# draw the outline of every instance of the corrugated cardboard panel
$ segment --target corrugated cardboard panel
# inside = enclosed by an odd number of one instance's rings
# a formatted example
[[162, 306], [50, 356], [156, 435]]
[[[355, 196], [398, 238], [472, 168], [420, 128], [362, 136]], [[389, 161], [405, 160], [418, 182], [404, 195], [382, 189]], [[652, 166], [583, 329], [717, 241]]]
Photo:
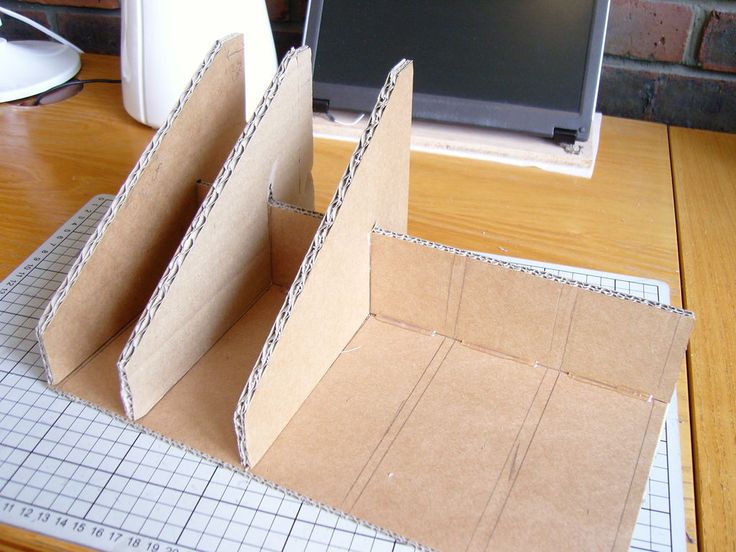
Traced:
[[291, 285], [318, 226], [321, 220], [319, 216], [276, 205], [269, 205], [269, 229], [271, 249], [271, 273], [274, 284], [287, 287]]
[[274, 285], [216, 343], [156, 405], [140, 422], [144, 426], [210, 455], [235, 465], [239, 463], [235, 434], [232, 419], [237, 400], [286, 293]]
[[[544, 376], [544, 368], [526, 366], [465, 347], [455, 342], [435, 376], [386, 452], [350, 512], [381, 526], [387, 527], [429, 546], [443, 550], [463, 550], [468, 546], [481, 514], [500, 478], [507, 459], [515, 454], [515, 444]], [[386, 361], [391, 362], [392, 349], [386, 348]]]
[[446, 332], [448, 324], [454, 330], [454, 318], [448, 321], [448, 317], [457, 311], [450, 309], [450, 290], [455, 256], [448, 252], [426, 247], [417, 247], [407, 242], [378, 234], [371, 234], [371, 284], [370, 307], [371, 313], [389, 319], [396, 320], [411, 326], [452, 336], [453, 332]]
[[[364, 324], [258, 464], [252, 468], [254, 473], [300, 491], [325, 503], [344, 508], [349, 494], [365, 471], [370, 459], [384, 439], [407, 399], [435, 359], [445, 338], [398, 328], [370, 317]], [[389, 358], [387, 351], [394, 353]]]
[[[140, 313], [197, 209], [196, 179], [212, 181], [244, 125], [243, 96], [242, 36], [225, 41], [193, 89], [184, 106], [170, 125], [164, 125], [154, 137], [145, 166], [137, 165], [126, 184], [135, 181], [128, 195], [76, 279], [42, 336], [54, 380], [59, 382], [79, 366]], [[229, 94], [221, 94], [220, 90], [229, 90]]]
[[556, 370], [529, 365], [474, 349], [440, 336], [428, 334], [370, 317], [256, 466], [254, 472], [311, 497], [440, 550], [557, 550], [626, 549], [633, 528], [644, 484], [664, 415], [665, 405], [578, 380]]
[[370, 231], [375, 224], [391, 229], [406, 229], [412, 85], [411, 64], [398, 73], [392, 90], [383, 89], [389, 96], [379, 99], [381, 125], [376, 125], [377, 110], [369, 123], [370, 131], [359, 145], [310, 248], [305, 263], [314, 263], [303, 267], [304, 281], [295, 282], [301, 291], [292, 304], [287, 302], [284, 324], [273, 348], [264, 353], [268, 358], [263, 372], [257, 367], [259, 379], [245, 411], [237, 413], [244, 421], [243, 446], [247, 451], [251, 465], [255, 465], [290, 420], [361, 325], [369, 313], [370, 282]]
[[[302, 151], [311, 150], [311, 114], [296, 106], [311, 106], [311, 66], [309, 50], [302, 50], [285, 61], [285, 70], [276, 92], [264, 111], [258, 111], [249, 126], [257, 125], [251, 136], [248, 128], [228, 159], [203, 206], [209, 205], [209, 212], [197, 214], [196, 231], [185, 237], [186, 251], [177, 253], [170, 266], [171, 280], [161, 285], [149, 304], [141, 319], [148, 325], [137, 329], [132, 338], [137, 343], [131, 355], [121, 363], [132, 395], [133, 414], [137, 418], [143, 416], [242, 315], [271, 284], [271, 252], [268, 197], [271, 189], [291, 198], [298, 198], [304, 171], [310, 171]], [[308, 234], [293, 246], [298, 249], [312, 237]]]
[[621, 517], [628, 501], [641, 502], [641, 487], [632, 493], [632, 482], [640, 456], [651, 459], [664, 414], [664, 406], [656, 402], [648, 402], [560, 375], [507, 500], [503, 512], [494, 527], [486, 548], [480, 545], [479, 550], [508, 550], [523, 549], [546, 550], [612, 550], [619, 530], [630, 538], [634, 520], [628, 520], [624, 528]]
[[627, 301], [580, 290], [577, 296], [562, 368], [566, 371], [610, 385], [634, 390], [645, 395], [651, 395], [663, 402], [668, 402], [672, 395], [694, 320], [661, 309], [651, 308]]
[[560, 366], [575, 290], [560, 283], [466, 257], [438, 248], [428, 247], [406, 240], [374, 233], [372, 237], [372, 280], [371, 311], [384, 317], [446, 335], [507, 356], [556, 368]]

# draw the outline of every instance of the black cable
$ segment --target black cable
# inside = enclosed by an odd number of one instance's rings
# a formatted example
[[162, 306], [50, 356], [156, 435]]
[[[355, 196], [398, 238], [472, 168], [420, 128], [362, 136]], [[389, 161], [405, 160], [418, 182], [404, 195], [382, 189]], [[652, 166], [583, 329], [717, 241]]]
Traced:
[[74, 85], [82, 85], [92, 83], [106, 83], [117, 84], [121, 83], [121, 79], [108, 79], [98, 78], [96, 79], [73, 79], [71, 80], [53, 87], [48, 90], [37, 95], [30, 105], [32, 106], [36, 106], [40, 105], [41, 101], [50, 94], [60, 89]]

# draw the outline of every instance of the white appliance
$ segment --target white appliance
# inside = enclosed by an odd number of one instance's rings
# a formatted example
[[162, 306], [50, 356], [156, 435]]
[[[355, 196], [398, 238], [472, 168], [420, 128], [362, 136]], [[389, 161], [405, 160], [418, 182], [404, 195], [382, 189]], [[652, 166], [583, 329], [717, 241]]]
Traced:
[[205, 2], [190, 0], [121, 0], [122, 22], [121, 63], [123, 101], [126, 111], [138, 121], [155, 128], [161, 126], [205, 56], [216, 40], [230, 33], [238, 32], [244, 34], [245, 115], [249, 119], [276, 71], [277, 61], [271, 28], [264, 0], [209, 0]]

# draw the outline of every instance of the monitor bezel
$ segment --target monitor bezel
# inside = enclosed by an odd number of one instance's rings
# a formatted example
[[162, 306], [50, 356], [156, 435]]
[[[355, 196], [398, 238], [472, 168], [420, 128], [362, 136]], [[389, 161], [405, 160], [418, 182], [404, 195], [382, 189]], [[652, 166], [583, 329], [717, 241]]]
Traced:
[[[420, 93], [415, 92], [413, 102], [413, 118], [450, 123], [519, 131], [552, 138], [560, 130], [572, 133], [576, 140], [585, 141], [589, 137], [597, 98], [610, 0], [595, 0], [581, 95], [580, 110], [576, 112], [517, 104], [509, 102], [487, 101]], [[330, 108], [366, 112], [370, 109], [381, 86], [370, 87], [320, 82], [315, 79], [313, 95], [315, 99], [328, 99]], [[309, 0], [303, 43], [311, 48], [313, 69], [319, 54], [319, 34], [324, 0]]]

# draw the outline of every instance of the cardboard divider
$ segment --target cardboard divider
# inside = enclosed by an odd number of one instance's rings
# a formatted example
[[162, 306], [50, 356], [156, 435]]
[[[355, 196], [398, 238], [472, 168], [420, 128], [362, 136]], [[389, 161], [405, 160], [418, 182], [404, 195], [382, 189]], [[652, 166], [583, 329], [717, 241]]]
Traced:
[[[210, 348], [138, 423], [144, 427], [234, 465], [239, 463], [235, 434], [232, 425], [233, 411], [239, 397], [285, 295], [285, 291], [277, 286], [271, 286]], [[131, 326], [58, 386], [60, 390], [93, 403], [121, 416], [125, 415], [121, 400], [119, 374], [115, 363], [132, 329]]]
[[[239, 464], [236, 436], [232, 424], [232, 417], [238, 400], [286, 294], [288, 288], [274, 281], [267, 283], [265, 288], [220, 336], [209, 334], [211, 343], [206, 352], [192, 362], [191, 366], [137, 422], [152, 430], [233, 464]], [[69, 394], [83, 398], [119, 415], [126, 415], [121, 398], [119, 373], [116, 363], [134, 328], [131, 323], [79, 368], [58, 385], [59, 389]], [[302, 245], [302, 257], [318, 220], [313, 215], [271, 204], [268, 208], [270, 220], [279, 222], [268, 225], [276, 229], [271, 241], [271, 261], [280, 265], [279, 273], [283, 281], [293, 280], [296, 272], [286, 261], [300, 254], [297, 246]], [[171, 362], [166, 358], [159, 358], [161, 363]], [[273, 267], [265, 273], [275, 273]], [[233, 313], [229, 309], [220, 314]]]
[[406, 229], [407, 218], [409, 147], [411, 119], [412, 65], [404, 61], [392, 71], [383, 89], [365, 132], [308, 251], [291, 291], [268, 340], [274, 347], [265, 348], [250, 378], [235, 415], [241, 457], [247, 465], [254, 465], [271, 445], [367, 317], [370, 297], [370, 231], [376, 224], [397, 230]]
[[234, 465], [239, 465], [236, 438], [232, 423], [232, 416], [240, 393], [244, 386], [271, 327], [275, 316], [284, 299], [285, 291], [277, 286], [272, 286], [258, 300], [187, 372], [140, 421], [141, 424], [161, 434]]
[[269, 230], [271, 249], [271, 274], [273, 283], [288, 289], [296, 275], [306, 252], [317, 229], [322, 219], [320, 214], [271, 203], [269, 214]]
[[[122, 190], [42, 318], [39, 332], [51, 381], [58, 383], [74, 371], [139, 315], [191, 221], [198, 205], [195, 183], [198, 179], [213, 180], [244, 126], [243, 95], [242, 37], [238, 36], [219, 43], [205, 61], [170, 117], [156, 134], [123, 186]], [[197, 144], [197, 155], [191, 155], [192, 144]], [[221, 89], [232, 90], [231, 94], [219, 95]], [[213, 95], [221, 96], [217, 102], [212, 101]]]
[[[213, 336], [210, 347], [186, 372], [138, 422], [147, 428], [233, 464], [239, 463], [235, 433], [232, 426], [232, 416], [238, 400], [286, 294], [286, 287], [270, 281], [253, 303], [239, 315], [236, 321], [219, 336]], [[132, 323], [58, 386], [61, 391], [83, 398], [119, 415], [125, 415], [120, 393], [120, 380], [116, 362], [133, 330]], [[315, 224], [315, 215], [271, 204], [269, 218], [279, 223], [268, 225], [275, 228], [277, 237], [271, 239], [272, 262], [278, 262], [281, 266], [279, 272], [284, 281], [295, 276], [295, 270], [289, 273], [285, 260], [299, 254], [298, 245], [303, 244], [302, 257], [311, 237]], [[162, 364], [169, 361], [164, 358], [160, 358]]]
[[[114, 331], [58, 383], [60, 389], [119, 414], [134, 417], [150, 429], [233, 463], [239, 461], [231, 417], [252, 367], [322, 216], [312, 211], [311, 59], [307, 48], [287, 54], [269, 90], [227, 157], [218, 173], [207, 171], [202, 178], [187, 177], [189, 199], [197, 213], [177, 223], [187, 229], [162, 275], [153, 295], [147, 296], [145, 288], [139, 289], [142, 313], [135, 326], [131, 320]], [[206, 114], [204, 106], [192, 100], [200, 86], [214, 86], [206, 95], [242, 96], [242, 56], [240, 38], [231, 38], [215, 48], [185, 100], [159, 134], [159, 144], [151, 150], [160, 182], [145, 177], [152, 174], [145, 163], [130, 188], [123, 188], [89, 252], [83, 255], [82, 272], [98, 265], [108, 243], [124, 248], [124, 240], [115, 232], [119, 225], [144, 224], [156, 210], [132, 209], [129, 203], [157, 186], [166, 191], [173, 168], [183, 165], [181, 158], [198, 157], [182, 152], [173, 157], [164, 144], [183, 144], [193, 130], [179, 121], [193, 121], [204, 129], [199, 134], [211, 132], [226, 134], [227, 127], [211, 129]], [[56, 339], [75, 330], [74, 324], [56, 325], [55, 319], [74, 305], [75, 289], [87, 293], [88, 280], [77, 278], [70, 290], [62, 287], [45, 323], [37, 329], [42, 344], [48, 344], [47, 367], [56, 371]], [[103, 316], [106, 306], [94, 301], [86, 306], [90, 318]], [[241, 77], [231, 82], [216, 78], [233, 72]], [[166, 210], [167, 198], [157, 197], [156, 209]], [[114, 301], [117, 290], [109, 289]], [[288, 117], [290, 125], [281, 124]]]
[[[309, 51], [303, 50], [286, 59], [277, 81], [272, 85], [266, 107], [258, 110], [226, 161], [223, 168], [139, 320], [118, 364], [122, 381], [122, 391], [128, 415], [136, 419], [145, 415], [258, 299], [272, 284], [272, 246], [270, 235], [269, 210], [281, 221], [280, 208], [268, 206], [271, 192], [302, 203], [309, 177], [312, 146], [311, 127], [311, 67]], [[298, 237], [291, 246], [291, 255], [303, 256], [314, 226], [312, 217], [295, 213], [288, 222], [299, 227], [289, 229], [289, 235]], [[281, 281], [289, 286], [288, 275], [279, 274]], [[287, 117], [291, 117], [292, 125], [281, 124]], [[289, 242], [288, 238], [280, 240], [279, 245]]]

